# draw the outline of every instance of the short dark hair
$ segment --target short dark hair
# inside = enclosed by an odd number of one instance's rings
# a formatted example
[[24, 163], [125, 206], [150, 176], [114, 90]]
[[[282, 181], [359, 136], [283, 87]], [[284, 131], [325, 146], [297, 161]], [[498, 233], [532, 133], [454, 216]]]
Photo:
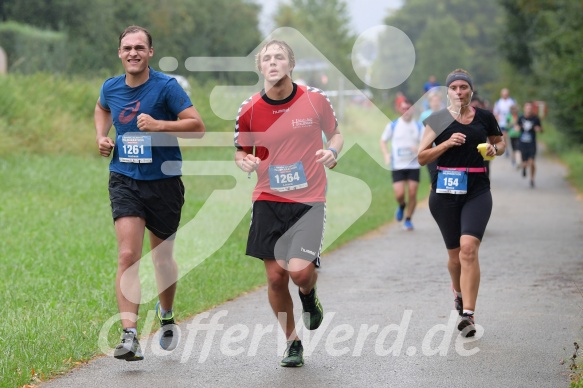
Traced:
[[132, 33], [143, 32], [147, 36], [149, 49], [150, 48], [151, 48], [153, 43], [151, 34], [150, 34], [148, 30], [142, 27], [135, 25], [133, 25], [128, 27], [120, 34], [119, 39], [119, 47], [121, 47], [121, 42], [123, 38], [127, 35]]

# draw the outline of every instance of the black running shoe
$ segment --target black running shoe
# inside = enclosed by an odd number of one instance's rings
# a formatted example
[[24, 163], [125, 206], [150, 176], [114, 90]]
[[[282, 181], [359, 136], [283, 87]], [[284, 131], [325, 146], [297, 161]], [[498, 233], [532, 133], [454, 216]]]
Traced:
[[466, 337], [472, 337], [475, 335], [476, 331], [475, 325], [474, 318], [473, 314], [468, 314], [464, 313], [463, 315], [462, 313], [461, 319], [458, 325], [458, 330], [461, 331], [463, 336]]
[[287, 348], [284, 354], [284, 357], [280, 363], [281, 367], [299, 367], [303, 366], [304, 362], [303, 357], [303, 347], [300, 340], [296, 340], [294, 341], [288, 341]]
[[461, 317], [463, 314], [463, 302], [462, 298], [456, 295], [455, 299], [454, 300], [455, 309], [456, 309]]
[[463, 301], [461, 296], [458, 296], [452, 284], [452, 291], [454, 295], [454, 306], [455, 308], [458, 312], [461, 317], [463, 313]]
[[311, 292], [307, 295], [302, 294], [299, 290], [300, 301], [301, 300], [303, 308], [303, 314], [302, 314], [304, 325], [308, 330], [314, 330], [319, 327], [323, 320], [324, 314], [323, 309], [316, 293], [316, 287], [315, 285]]
[[121, 343], [117, 345], [114, 351], [114, 356], [116, 359], [120, 359], [128, 361], [139, 361], [144, 359], [141, 349], [140, 345], [136, 336], [131, 330], [124, 329], [123, 331]]
[[165, 350], [170, 351], [175, 349], [177, 345], [179, 340], [179, 336], [177, 330], [177, 326], [174, 320], [174, 315], [172, 312], [172, 316], [168, 318], [163, 318], [161, 314], [160, 307], [160, 302], [158, 301], [155, 307], [156, 315], [161, 327], [160, 341], [159, 341], [161, 348]]

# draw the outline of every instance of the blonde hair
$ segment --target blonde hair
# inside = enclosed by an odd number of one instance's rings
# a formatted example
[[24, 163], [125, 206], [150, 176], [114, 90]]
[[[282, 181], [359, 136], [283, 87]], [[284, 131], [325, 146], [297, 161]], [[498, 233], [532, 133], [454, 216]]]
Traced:
[[290, 68], [294, 69], [295, 65], [295, 55], [292, 49], [285, 41], [273, 39], [263, 45], [257, 53], [255, 57], [256, 65], [257, 69], [261, 72], [261, 56], [262, 52], [266, 50], [269, 46], [276, 45], [280, 48], [287, 52], [289, 63]]

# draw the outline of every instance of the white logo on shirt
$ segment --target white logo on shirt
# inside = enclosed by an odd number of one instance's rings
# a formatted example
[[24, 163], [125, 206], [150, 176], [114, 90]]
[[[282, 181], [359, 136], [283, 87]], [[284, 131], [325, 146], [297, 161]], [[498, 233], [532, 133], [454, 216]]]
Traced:
[[307, 118], [303, 119], [298, 119], [292, 120], [292, 126], [293, 128], [297, 128], [308, 127], [313, 125], [313, 119], [311, 118]]

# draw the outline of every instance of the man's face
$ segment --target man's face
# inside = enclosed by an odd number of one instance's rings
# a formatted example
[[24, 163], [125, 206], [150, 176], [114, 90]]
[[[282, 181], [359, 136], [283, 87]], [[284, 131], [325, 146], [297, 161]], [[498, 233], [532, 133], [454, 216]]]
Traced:
[[406, 120], [407, 122], [411, 120], [413, 116], [413, 109], [411, 109], [411, 104], [407, 103], [402, 103], [400, 106], [400, 110], [401, 116], [405, 122]]
[[273, 44], [263, 49], [260, 58], [260, 66], [261, 72], [267, 82], [274, 84], [276, 83], [286, 76], [290, 77], [291, 72], [294, 68], [290, 68], [288, 54], [286, 50], [277, 44]]
[[149, 47], [147, 36], [144, 32], [138, 31], [140, 32], [130, 33], [123, 37], [118, 52], [118, 56], [121, 60], [127, 74], [138, 75], [148, 68], [149, 61], [154, 52], [152, 47]]
[[436, 111], [440, 110], [442, 106], [442, 101], [440, 96], [434, 95], [430, 97], [429, 102], [429, 106], [431, 110], [435, 112]]

